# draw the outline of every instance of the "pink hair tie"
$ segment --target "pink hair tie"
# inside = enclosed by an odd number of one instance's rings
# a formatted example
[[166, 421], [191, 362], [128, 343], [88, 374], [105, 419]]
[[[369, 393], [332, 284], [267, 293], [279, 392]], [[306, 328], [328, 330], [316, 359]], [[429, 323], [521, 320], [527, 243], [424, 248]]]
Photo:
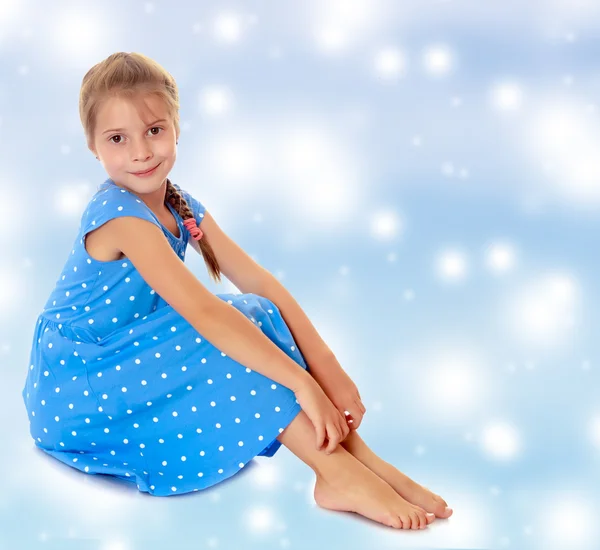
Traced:
[[203, 234], [202, 230], [198, 227], [194, 217], [186, 219], [183, 223], [186, 228], [187, 228], [191, 235], [195, 240], [199, 240], [202, 238]]

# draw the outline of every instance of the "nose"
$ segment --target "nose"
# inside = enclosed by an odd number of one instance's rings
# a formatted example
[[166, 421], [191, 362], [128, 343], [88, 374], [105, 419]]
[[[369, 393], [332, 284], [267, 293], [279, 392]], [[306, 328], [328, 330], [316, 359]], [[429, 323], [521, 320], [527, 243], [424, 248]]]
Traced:
[[132, 157], [134, 161], [138, 161], [142, 163], [152, 158], [152, 153], [151, 149], [146, 142], [142, 141], [134, 144], [132, 148]]

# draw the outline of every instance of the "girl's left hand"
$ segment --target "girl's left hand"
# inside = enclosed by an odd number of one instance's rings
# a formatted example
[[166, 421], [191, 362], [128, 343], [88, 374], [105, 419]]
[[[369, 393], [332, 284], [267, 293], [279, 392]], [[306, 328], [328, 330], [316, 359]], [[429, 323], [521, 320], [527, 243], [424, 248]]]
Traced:
[[[354, 431], [359, 427], [366, 410], [363, 404], [357, 387], [347, 374], [335, 359], [320, 363], [315, 367], [309, 365], [309, 372], [319, 384], [325, 393], [346, 420], [349, 428]], [[349, 416], [345, 415], [347, 410], [350, 414]]]

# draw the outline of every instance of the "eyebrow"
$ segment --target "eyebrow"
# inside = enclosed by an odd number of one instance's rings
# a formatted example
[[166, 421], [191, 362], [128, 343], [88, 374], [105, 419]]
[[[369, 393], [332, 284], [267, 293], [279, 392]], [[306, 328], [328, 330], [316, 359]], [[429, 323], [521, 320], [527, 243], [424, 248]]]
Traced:
[[[115, 128], [117, 129], [113, 129], [105, 130], [102, 135], [111, 132], [125, 131], [125, 129], [123, 128]], [[159, 119], [147, 125], [148, 127], [153, 125], [159, 122], [167, 122], [167, 120], [165, 119]]]

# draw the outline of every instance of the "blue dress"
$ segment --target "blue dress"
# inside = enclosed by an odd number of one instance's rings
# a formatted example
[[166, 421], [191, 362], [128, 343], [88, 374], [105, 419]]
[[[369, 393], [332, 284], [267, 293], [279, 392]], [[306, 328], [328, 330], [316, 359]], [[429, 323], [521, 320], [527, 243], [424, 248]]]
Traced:
[[[175, 252], [183, 260], [190, 235], [178, 213], [169, 205], [180, 231], [179, 239], [166, 228], [140, 198], [108, 179], [99, 186], [84, 212], [74, 245], [56, 284], [35, 325], [27, 376], [22, 395], [29, 417], [31, 435], [37, 447], [66, 464], [88, 474], [104, 474], [136, 484], [139, 491], [162, 497], [204, 489], [237, 474], [254, 456], [272, 457], [282, 444], [276, 439], [301, 410], [292, 390], [240, 364], [215, 347], [147, 284], [128, 258], [105, 262], [90, 257], [84, 245], [84, 236], [116, 216], [134, 216], [147, 220], [161, 228]], [[305, 369], [309, 369], [275, 303], [254, 293], [216, 295], [246, 315], [285, 353]], [[205, 208], [201, 203], [175, 184], [186, 199], [200, 227]]]

